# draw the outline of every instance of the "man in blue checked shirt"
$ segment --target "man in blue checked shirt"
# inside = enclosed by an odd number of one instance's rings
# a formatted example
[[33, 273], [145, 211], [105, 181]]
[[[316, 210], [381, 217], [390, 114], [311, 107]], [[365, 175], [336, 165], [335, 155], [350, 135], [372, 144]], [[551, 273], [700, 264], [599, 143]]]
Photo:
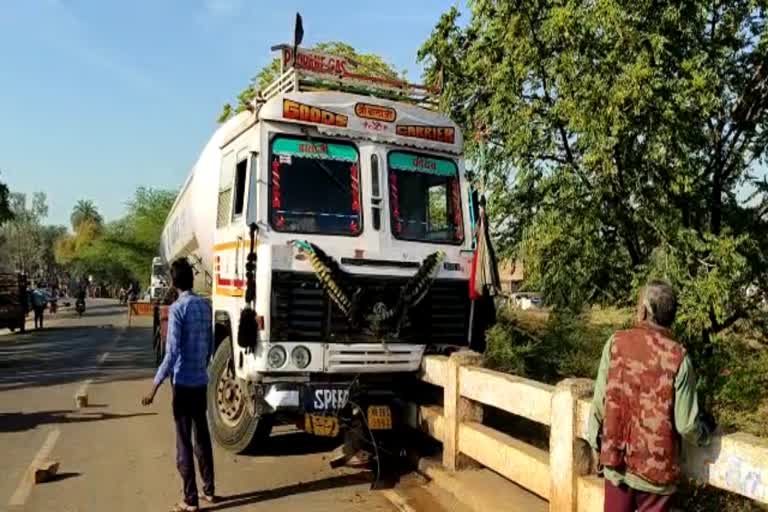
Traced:
[[[211, 309], [208, 303], [192, 292], [193, 280], [193, 270], [186, 259], [178, 259], [171, 266], [172, 285], [180, 292], [178, 299], [169, 307], [166, 354], [157, 371], [151, 392], [141, 400], [146, 407], [152, 403], [158, 389], [166, 378], [170, 376], [173, 392], [173, 401], [172, 405], [177, 437], [177, 466], [183, 482], [184, 499], [171, 510], [179, 512], [198, 511], [199, 498], [210, 503], [215, 502], [213, 452], [206, 416], [207, 365], [213, 350]], [[196, 484], [193, 451], [198, 463], [200, 474], [204, 485], [203, 492], [199, 497]], [[194, 431], [194, 451], [192, 439]]]

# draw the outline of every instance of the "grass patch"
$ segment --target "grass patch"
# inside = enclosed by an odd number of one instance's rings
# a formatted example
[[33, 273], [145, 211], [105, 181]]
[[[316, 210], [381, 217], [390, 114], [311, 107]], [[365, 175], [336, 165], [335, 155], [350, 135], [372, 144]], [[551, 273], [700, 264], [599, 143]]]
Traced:
[[595, 378], [604, 344], [615, 330], [629, 325], [632, 317], [632, 310], [625, 309], [595, 308], [581, 315], [558, 314], [540, 310], [521, 311], [510, 308], [499, 311], [497, 324], [487, 332], [486, 365], [491, 368], [552, 383], [568, 377]]

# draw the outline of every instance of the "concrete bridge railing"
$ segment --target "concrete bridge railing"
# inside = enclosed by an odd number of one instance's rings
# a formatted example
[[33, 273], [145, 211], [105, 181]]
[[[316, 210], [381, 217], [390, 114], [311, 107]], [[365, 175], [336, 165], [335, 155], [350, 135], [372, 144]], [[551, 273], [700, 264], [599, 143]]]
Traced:
[[[444, 406], [422, 405], [418, 411], [417, 427], [443, 443], [443, 466], [450, 471], [463, 468], [468, 457], [547, 500], [553, 512], [590, 512], [603, 509], [603, 483], [599, 477], [590, 473], [591, 463], [590, 449], [585, 440], [593, 383], [586, 379], [567, 379], [554, 386], [482, 368], [480, 355], [470, 352], [460, 352], [449, 356], [430, 356], [425, 358], [421, 373], [422, 381], [443, 388]], [[685, 475], [703, 483], [741, 495], [761, 503], [768, 503], [768, 441], [743, 433], [736, 433], [716, 437], [707, 448], [683, 446]], [[488, 405], [550, 427], [549, 451], [539, 448], [482, 424], [482, 408], [480, 404]]]

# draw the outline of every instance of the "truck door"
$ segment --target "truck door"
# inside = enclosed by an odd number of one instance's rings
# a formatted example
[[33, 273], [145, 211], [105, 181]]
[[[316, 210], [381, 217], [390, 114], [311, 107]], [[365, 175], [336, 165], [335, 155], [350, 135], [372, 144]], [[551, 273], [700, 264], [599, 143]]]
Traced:
[[215, 293], [218, 298], [224, 299], [243, 298], [245, 290], [245, 262], [247, 247], [245, 236], [247, 230], [246, 221], [248, 205], [249, 161], [249, 154], [247, 150], [229, 151], [223, 155], [220, 181], [215, 243]]

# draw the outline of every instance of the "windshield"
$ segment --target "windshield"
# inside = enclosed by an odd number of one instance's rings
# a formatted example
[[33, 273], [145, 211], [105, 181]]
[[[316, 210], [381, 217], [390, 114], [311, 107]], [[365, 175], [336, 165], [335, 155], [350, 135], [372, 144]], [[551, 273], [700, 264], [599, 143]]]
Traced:
[[163, 264], [159, 264], [155, 263], [154, 265], [153, 263], [152, 274], [154, 276], [162, 276], [166, 274], [165, 266]]
[[459, 179], [456, 165], [452, 160], [405, 152], [389, 152], [388, 160], [392, 229], [395, 236], [402, 239], [457, 244], [463, 242], [463, 236]]
[[275, 230], [285, 232], [318, 233], [355, 236], [361, 232], [361, 215], [358, 152], [354, 145], [347, 143], [333, 143], [281, 136], [273, 139], [270, 148], [270, 180], [269, 185], [270, 207], [270, 222]]

